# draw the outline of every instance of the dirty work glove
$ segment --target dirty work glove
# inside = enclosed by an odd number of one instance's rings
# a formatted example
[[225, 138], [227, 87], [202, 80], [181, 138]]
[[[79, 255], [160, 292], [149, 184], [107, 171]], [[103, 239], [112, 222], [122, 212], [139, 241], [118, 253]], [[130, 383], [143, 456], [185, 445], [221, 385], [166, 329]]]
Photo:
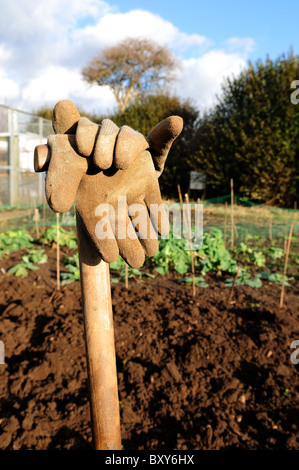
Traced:
[[104, 119], [100, 126], [81, 116], [72, 102], [64, 100], [57, 103], [53, 112], [53, 127], [56, 134], [49, 136], [48, 142], [51, 152], [51, 157], [46, 177], [46, 199], [54, 212], [67, 212], [75, 202], [77, 214], [103, 260], [110, 264], [120, 256], [132, 267], [139, 267], [143, 265], [146, 256], [152, 256], [158, 251], [158, 241], [157, 234], [166, 235], [169, 230], [168, 219], [162, 203], [158, 179], [163, 170], [166, 158], [172, 143], [182, 130], [183, 120], [177, 116], [172, 116], [159, 123], [146, 137], [127, 126], [119, 128], [109, 119]]

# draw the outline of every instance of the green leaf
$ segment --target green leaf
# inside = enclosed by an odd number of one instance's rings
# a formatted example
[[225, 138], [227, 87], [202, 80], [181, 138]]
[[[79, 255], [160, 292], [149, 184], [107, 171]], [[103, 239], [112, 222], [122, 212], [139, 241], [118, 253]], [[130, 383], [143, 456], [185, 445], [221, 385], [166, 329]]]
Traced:
[[[202, 287], [205, 288], [209, 286], [205, 281], [203, 277], [202, 276], [198, 277], [195, 276], [195, 282], [196, 286]], [[177, 282], [181, 283], [192, 284], [193, 282], [193, 278], [190, 276], [184, 276], [184, 277], [178, 280]]]
[[[77, 247], [77, 239], [74, 231], [70, 230], [67, 230], [60, 226], [59, 231], [59, 244], [62, 246], [67, 246], [68, 248], [73, 249]], [[40, 237], [39, 241], [46, 244], [50, 245], [55, 242], [56, 244], [57, 242], [57, 227], [58, 226], [54, 225], [47, 229], [46, 232]]]
[[110, 269], [116, 270], [120, 270], [125, 263], [123, 259], [119, 256], [117, 260], [114, 262], [110, 263]]
[[266, 259], [262, 252], [254, 252], [250, 255], [249, 260], [255, 264], [256, 264], [257, 267], [261, 267], [265, 265]]
[[[269, 282], [276, 283], [274, 284], [282, 285], [283, 278], [283, 274], [279, 273], [271, 273], [270, 271], [266, 271], [261, 273], [260, 274], [261, 279], [263, 279]], [[290, 286], [290, 282], [289, 284], [288, 279], [286, 276], [285, 281], [285, 286]]]
[[[249, 286], [253, 288], [260, 288], [262, 285], [262, 283], [259, 277], [259, 276], [252, 278], [245, 268], [241, 268], [237, 279], [235, 285], [238, 286], [244, 285]], [[225, 285], [229, 287], [233, 285], [234, 279], [235, 278], [230, 278], [225, 280]]]
[[269, 256], [274, 259], [278, 259], [284, 256], [284, 250], [282, 248], [276, 247], [271, 247], [269, 251]]
[[24, 277], [28, 276], [28, 272], [26, 268], [20, 263], [16, 265], [8, 270], [8, 273], [14, 274], [17, 277]]
[[254, 277], [256, 278], [250, 279], [248, 280], [246, 285], [247, 285], [253, 288], [258, 288], [262, 287], [262, 282], [260, 278], [258, 277]]
[[175, 271], [181, 274], [188, 272], [189, 265], [182, 259], [176, 263], [174, 263], [174, 267]]
[[166, 269], [164, 268], [166, 267], [161, 266], [157, 266], [159, 267], [155, 267], [155, 269], [159, 274], [164, 275], [168, 273]]

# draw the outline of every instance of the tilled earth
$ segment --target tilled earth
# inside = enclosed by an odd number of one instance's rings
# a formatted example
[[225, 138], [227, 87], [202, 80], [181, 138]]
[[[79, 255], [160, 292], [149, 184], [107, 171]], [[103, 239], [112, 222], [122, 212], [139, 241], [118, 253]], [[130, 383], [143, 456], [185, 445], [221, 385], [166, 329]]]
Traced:
[[[235, 449], [299, 449], [299, 392], [298, 367], [291, 362], [291, 343], [299, 338], [299, 287], [286, 288], [284, 308], [279, 308], [280, 286], [268, 283], [260, 289], [239, 286], [235, 288], [232, 304], [227, 307], [229, 289], [224, 287], [223, 278], [215, 276], [209, 278], [210, 288], [198, 288], [194, 299], [190, 287], [179, 285], [172, 276], [141, 280], [130, 280], [128, 291], [122, 283], [112, 284], [112, 288], [123, 448], [128, 450], [134, 449], [169, 450]], [[5, 364], [0, 365], [0, 449], [92, 449], [80, 284], [75, 282], [55, 291], [55, 250], [48, 249], [49, 262], [22, 279], [6, 274], [4, 270], [15, 264], [22, 253], [12, 254], [9, 259], [1, 260], [0, 287], [0, 338], [5, 347]]]

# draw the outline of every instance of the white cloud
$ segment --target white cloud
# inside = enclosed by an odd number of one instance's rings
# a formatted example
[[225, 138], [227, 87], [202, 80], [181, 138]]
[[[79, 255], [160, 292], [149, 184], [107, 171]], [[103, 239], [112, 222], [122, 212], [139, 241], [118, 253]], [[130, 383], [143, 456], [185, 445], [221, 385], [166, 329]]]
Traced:
[[175, 87], [177, 93], [186, 98], [192, 98], [196, 105], [202, 109], [210, 108], [216, 102], [216, 95], [221, 93], [221, 87], [224, 77], [235, 75], [239, 73], [241, 69], [245, 67], [246, 63], [244, 59], [240, 54], [228, 53], [222, 50], [212, 50], [202, 55], [201, 57], [184, 60], [181, 75]]
[[7, 105], [13, 102], [19, 97], [20, 93], [20, 89], [19, 85], [15, 81], [11, 79], [6, 75], [5, 71], [0, 69], [0, 104], [7, 104]]
[[196, 45], [201, 46], [208, 40], [203, 36], [196, 34], [189, 35], [180, 31], [173, 24], [159, 16], [148, 11], [136, 9], [125, 13], [113, 14], [109, 13], [101, 17], [95, 25], [87, 27], [83, 29], [74, 31], [73, 38], [74, 42], [78, 41], [81, 43], [96, 44], [96, 46], [101, 47], [115, 44], [126, 37], [149, 37], [160, 43], [170, 46], [177, 45], [180, 47], [190, 47], [190, 45]]
[[76, 0], [40, 0], [36, 2], [29, 0], [15, 0], [11, 2], [0, 0], [1, 11], [0, 20], [0, 44], [8, 44], [12, 52], [9, 66], [15, 69], [19, 77], [30, 74], [35, 73], [36, 69], [44, 66], [49, 63], [62, 65], [72, 53], [72, 45], [70, 39], [73, 30], [84, 26], [84, 24], [108, 13], [110, 6], [104, 0]]
[[173, 50], [182, 52], [193, 46], [199, 50], [210, 41], [206, 38], [197, 34], [189, 35], [180, 31], [171, 23], [165, 20], [158, 15], [142, 10], [133, 10], [126, 13], [107, 14], [101, 17], [96, 24], [87, 26], [83, 28], [74, 29], [71, 36], [71, 40], [73, 45], [72, 52], [68, 63], [71, 65], [79, 61], [85, 64], [95, 56], [102, 48], [111, 46], [128, 37], [139, 38], [150, 38], [161, 44], [170, 48]]
[[24, 107], [26, 103], [30, 103], [33, 108], [37, 110], [42, 104], [48, 106], [54, 106], [56, 102], [62, 99], [71, 99], [77, 106], [87, 110], [97, 112], [102, 109], [106, 110], [116, 105], [114, 97], [112, 93], [108, 87], [91, 86], [84, 82], [81, 76], [77, 71], [71, 70], [61, 66], [50, 66], [45, 69], [41, 73], [34, 77], [22, 91], [22, 102]]
[[213, 102], [215, 94], [220, 92], [220, 85], [225, 75], [238, 72], [239, 68], [244, 65], [255, 44], [253, 38], [229, 38], [224, 44], [224, 50], [215, 49], [212, 40], [199, 34], [188, 34], [180, 30], [173, 24], [160, 16], [141, 9], [132, 10], [125, 13], [119, 13], [104, 0], [41, 0], [37, 3], [30, 0], [15, 0], [10, 2], [0, 0], [1, 11], [0, 22], [0, 101], [27, 111], [46, 105], [53, 106], [60, 98], [70, 99], [87, 111], [106, 112], [116, 105], [114, 97], [108, 87], [89, 86], [81, 79], [81, 70], [100, 49], [114, 44], [127, 37], [148, 37], [168, 47], [181, 57], [183, 68], [180, 74], [180, 81], [174, 86], [180, 96], [193, 99], [194, 103], [202, 107], [210, 106]]
[[40, 0], [36, 3], [31, 0], [14, 0], [12, 3], [5, 0], [0, 0], [1, 11], [0, 22], [0, 34], [2, 38], [6, 38], [12, 41], [17, 41], [21, 38], [25, 39], [29, 37], [39, 39], [44, 35], [58, 36], [63, 32], [75, 27], [78, 21], [82, 22], [87, 19], [98, 17], [107, 14], [112, 8], [103, 0]]

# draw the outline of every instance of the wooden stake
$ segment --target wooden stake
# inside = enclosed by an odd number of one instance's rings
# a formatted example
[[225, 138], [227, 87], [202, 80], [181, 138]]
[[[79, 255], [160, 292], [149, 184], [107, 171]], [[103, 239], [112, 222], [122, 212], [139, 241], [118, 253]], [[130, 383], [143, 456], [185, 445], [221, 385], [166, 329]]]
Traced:
[[280, 308], [284, 307], [283, 306], [284, 292], [285, 281], [287, 270], [288, 260], [291, 242], [292, 234], [293, 230], [293, 226], [294, 224], [292, 222], [290, 229], [287, 246], [285, 261], [284, 270], [283, 276], [281, 293], [280, 300]]
[[57, 251], [56, 268], [57, 286], [57, 290], [60, 290], [60, 239], [59, 220], [59, 213], [56, 213], [57, 229]]
[[179, 196], [179, 200], [181, 204], [183, 204], [183, 200], [181, 190], [180, 184], [177, 184], [177, 187]]
[[226, 249], [226, 240], [227, 224], [227, 201], [225, 201], [225, 216], [224, 231], [224, 245]]
[[233, 179], [230, 180], [231, 192], [231, 246], [233, 249], [234, 245], [234, 194], [233, 183]]
[[[200, 233], [201, 226], [201, 222], [200, 217], [196, 217], [196, 207], [195, 209], [195, 223], [197, 220], [197, 223], [195, 227], [195, 234]], [[201, 200], [200, 198], [197, 198], [197, 204], [199, 205]], [[198, 209], [199, 211], [199, 208]], [[196, 236], [195, 237], [196, 239]]]
[[239, 275], [240, 269], [241, 268], [239, 265], [235, 276], [233, 282], [232, 286], [230, 290], [229, 296], [227, 302], [227, 306], [229, 306], [232, 299], [235, 286], [237, 279]]
[[125, 264], [125, 286], [127, 290], [128, 288], [128, 266], [126, 262]]
[[269, 227], [269, 238], [271, 242], [272, 240], [272, 215], [270, 216]]
[[83, 310], [84, 320], [86, 353], [88, 370], [93, 441], [95, 450], [121, 450], [121, 443], [120, 420], [117, 377], [115, 346], [109, 266], [110, 265], [101, 260], [97, 251], [86, 232], [79, 216], [77, 214], [77, 229], [79, 253]]
[[43, 229], [45, 232], [46, 218], [46, 198], [44, 198], [43, 201]]
[[39, 239], [40, 235], [39, 229], [39, 225], [40, 217], [38, 208], [35, 208], [34, 211], [34, 220], [35, 224], [36, 238]]
[[[189, 211], [187, 210], [188, 225], [189, 237], [190, 244], [191, 260], [192, 283], [192, 294], [194, 298], [196, 294], [195, 278], [194, 259], [194, 255], [192, 247], [192, 243], [191, 224], [191, 216], [189, 219]], [[185, 194], [186, 203], [189, 205], [189, 198], [188, 194]], [[190, 212], [190, 217], [191, 215], [191, 210]]]

